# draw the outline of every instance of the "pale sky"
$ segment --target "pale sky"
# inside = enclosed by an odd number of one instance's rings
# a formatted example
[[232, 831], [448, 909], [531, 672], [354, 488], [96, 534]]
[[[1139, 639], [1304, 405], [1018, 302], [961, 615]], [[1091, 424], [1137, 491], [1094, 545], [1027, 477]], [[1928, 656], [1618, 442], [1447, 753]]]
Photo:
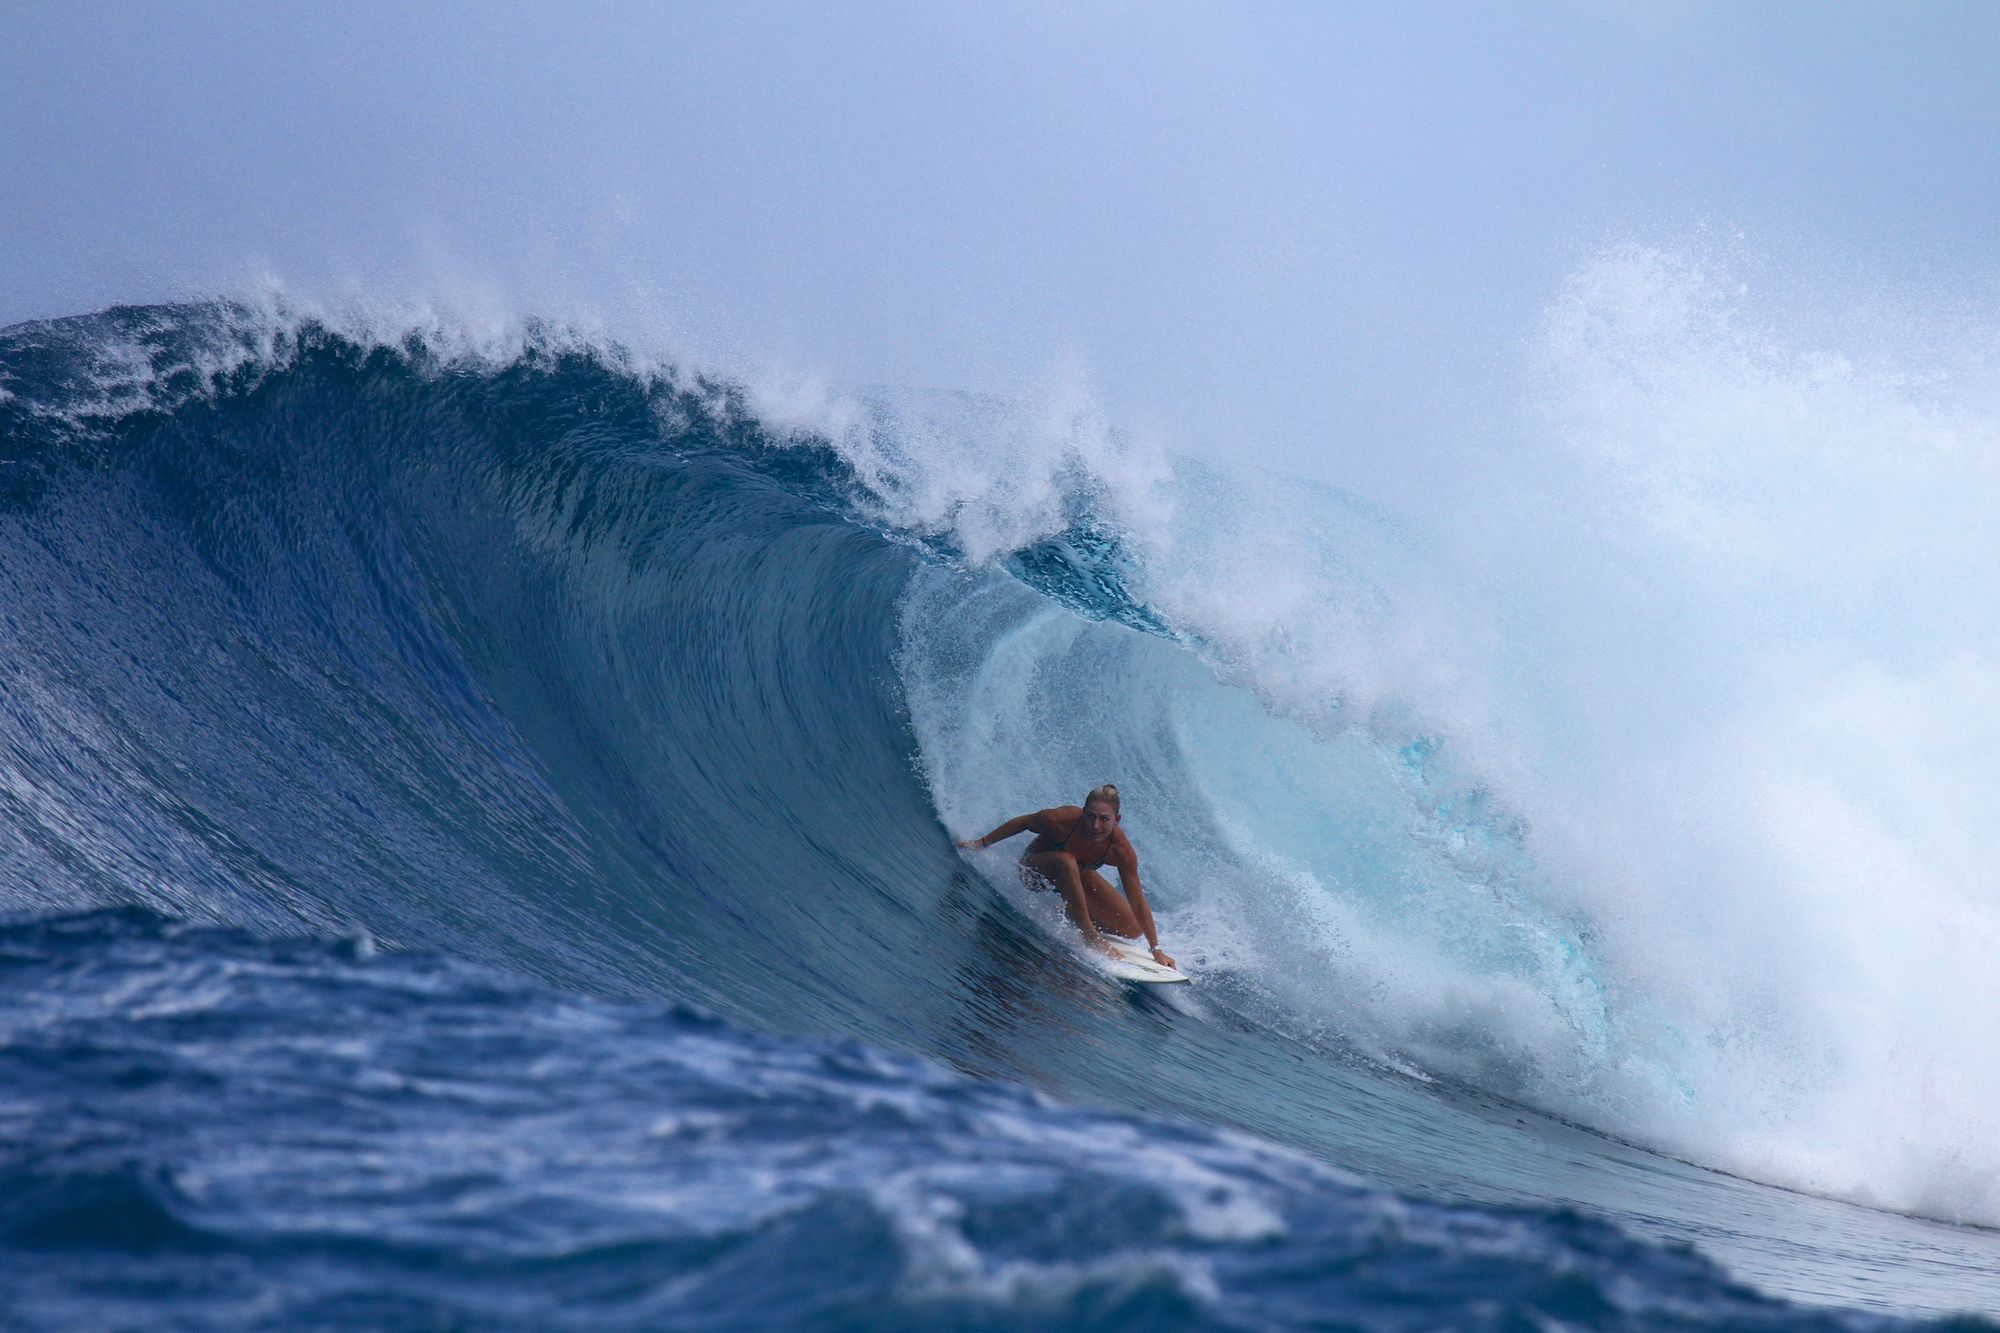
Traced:
[[1597, 247], [1631, 238], [1674, 247], [1729, 235], [1779, 284], [1934, 289], [1992, 302], [2000, 211], [2000, 4], [1952, 4], [807, 5], [55, 4], [0, 1], [0, 322], [237, 288], [265, 274], [308, 298], [438, 296], [556, 317], [648, 313], [693, 353], [822, 370], [838, 382], [1014, 392], [1071, 365], [1087, 372], [1114, 418], [1200, 453], [1254, 452], [1348, 485], [1397, 456], [1405, 491], [1454, 457], [1506, 401], [1522, 343], [1568, 272]]

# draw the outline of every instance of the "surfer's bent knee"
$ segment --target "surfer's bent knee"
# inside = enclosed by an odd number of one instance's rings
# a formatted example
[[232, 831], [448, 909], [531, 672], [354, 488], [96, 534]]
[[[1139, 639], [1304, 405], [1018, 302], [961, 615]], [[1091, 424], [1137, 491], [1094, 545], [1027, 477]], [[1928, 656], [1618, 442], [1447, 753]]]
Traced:
[[1023, 879], [1031, 889], [1039, 891], [1061, 891], [1056, 874], [1064, 863], [1074, 868], [1076, 864], [1074, 856], [1067, 851], [1056, 849], [1042, 852], [1029, 852], [1023, 855], [1019, 863], [1019, 869]]

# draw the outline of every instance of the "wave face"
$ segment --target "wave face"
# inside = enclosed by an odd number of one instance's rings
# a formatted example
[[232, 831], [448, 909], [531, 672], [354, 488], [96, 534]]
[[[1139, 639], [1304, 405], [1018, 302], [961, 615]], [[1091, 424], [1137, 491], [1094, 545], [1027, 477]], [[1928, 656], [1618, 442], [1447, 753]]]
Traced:
[[[365, 330], [228, 306], [111, 311], [0, 333], [0, 880], [10, 907], [33, 918], [128, 906], [154, 915], [21, 925], [25, 965], [116, 967], [136, 947], [169, 1008], [209, 1006], [206, 978], [291, 966], [238, 934], [183, 933], [157, 919], [442, 954], [601, 999], [692, 1003], [766, 1039], [586, 1006], [530, 1060], [566, 1041], [657, 1043], [670, 1062], [714, 1042], [753, 1065], [830, 1059], [814, 1041], [861, 1039], [1116, 1113], [1248, 1129], [1408, 1196], [1476, 1201], [1487, 1224], [1534, 1235], [1502, 1268], [1527, 1284], [1610, 1235], [1547, 1210], [1580, 1203], [1650, 1236], [1692, 1236], [1746, 1277], [1809, 1298], [1922, 1310], [1992, 1306], [1987, 1236], [1768, 1189], [1626, 1145], [1623, 1138], [1743, 1170], [1730, 1087], [1706, 1083], [1701, 1030], [1645, 980], [1535, 827], [1491, 717], [1507, 693], [1470, 588], [1429, 540], [1349, 496], [1152, 455], [1065, 394], [1025, 407], [967, 396], [846, 401], [801, 386], [729, 385], [545, 327], [479, 343], [435, 329]], [[1265, 1276], [1176, 1237], [1059, 1275], [1030, 1236], [1044, 1191], [1095, 1186], [1041, 1158], [1012, 1165], [1043, 1183], [993, 1204], [947, 1191], [883, 1213], [833, 1171], [801, 1215], [927, 1237], [978, 1293], [1068, 1291], [1036, 1319], [1310, 1321], [1259, 1301], [1378, 1298]], [[961, 860], [949, 841], [1111, 778], [1120, 782], [1167, 944], [1202, 981], [1187, 998], [1127, 997], [1069, 949], [1048, 900], [1022, 892], [1002, 851]], [[905, 1097], [916, 1129], [897, 1161], [936, 1165], [968, 1150], [953, 1104], [986, 1101], [1029, 1119], [1007, 1131], [1171, 1145], [1185, 1131], [1061, 1110], [893, 1063], [879, 1093], [842, 1085], [820, 1124], [771, 1091], [790, 1149], [872, 1171], [871, 1117]], [[539, 1024], [561, 1001], [413, 962], [362, 978], [319, 952], [284, 1012], [241, 1022], [343, 1026], [379, 984], [437, 996], [441, 1032], [490, 999], [480, 1034]], [[131, 1200], [159, 1244], [201, 1247], [163, 1175], [201, 1166], [54, 1168], [55, 1216], [71, 1188]], [[1379, 1202], [1323, 1181], [1271, 1215], [1303, 1256]], [[1748, 1315], [1742, 1292], [1692, 1268], [1691, 1327]], [[528, 1202], [500, 1199], [468, 1263], [489, 1273]], [[845, 1259], [864, 1305], [917, 1279], [857, 1251]], [[779, 1200], [684, 1252], [711, 1257], [794, 1214]], [[589, 1250], [628, 1204], [595, 1184], [573, 1241]], [[1652, 1301], [1558, 1316], [1590, 1326], [1660, 1325]], [[548, 1097], [487, 1066], [472, 1100]], [[755, 1174], [762, 1150], [722, 1135], [724, 1171]], [[385, 1204], [378, 1241], [430, 1224]], [[1685, 1262], [1633, 1240], [1633, 1273]], [[1481, 1251], [1470, 1234], [1439, 1251], [1447, 1267]], [[1945, 1214], [1982, 1216], [1977, 1179]], [[1415, 1322], [1483, 1324], [1454, 1305]], [[195, 1049], [159, 1056], [199, 1081]], [[774, 1086], [750, 1068], [728, 1097]], [[224, 1227], [256, 1228], [264, 1199]]]

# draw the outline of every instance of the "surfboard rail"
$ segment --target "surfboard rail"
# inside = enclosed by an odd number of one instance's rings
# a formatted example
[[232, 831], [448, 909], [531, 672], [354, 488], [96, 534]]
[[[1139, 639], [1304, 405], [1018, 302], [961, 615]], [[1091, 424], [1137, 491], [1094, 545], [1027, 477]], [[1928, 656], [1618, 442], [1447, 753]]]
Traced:
[[1174, 968], [1165, 967], [1152, 959], [1148, 948], [1141, 942], [1106, 934], [1105, 938], [1119, 954], [1119, 958], [1103, 960], [1106, 970], [1121, 980], [1146, 984], [1171, 984], [1191, 982], [1191, 978]]

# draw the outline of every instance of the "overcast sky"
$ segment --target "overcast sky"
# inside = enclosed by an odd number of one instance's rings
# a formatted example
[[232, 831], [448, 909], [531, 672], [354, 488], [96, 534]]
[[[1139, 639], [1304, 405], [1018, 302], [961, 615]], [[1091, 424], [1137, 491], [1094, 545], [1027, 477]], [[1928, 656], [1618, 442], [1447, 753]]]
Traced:
[[1672, 246], [1728, 235], [1785, 282], [1912, 284], [1992, 296], [2000, 212], [2000, 4], [766, 5], [112, 4], [0, 0], [0, 322], [236, 287], [265, 273], [307, 297], [440, 295], [553, 316], [651, 312], [697, 353], [823, 369], [840, 381], [1015, 391], [1068, 364], [1084, 368], [1117, 418], [1202, 452], [1265, 448], [1298, 469], [1345, 482], [1390, 451], [1443, 461], [1504, 395], [1538, 313], [1592, 249], [1631, 238]]

